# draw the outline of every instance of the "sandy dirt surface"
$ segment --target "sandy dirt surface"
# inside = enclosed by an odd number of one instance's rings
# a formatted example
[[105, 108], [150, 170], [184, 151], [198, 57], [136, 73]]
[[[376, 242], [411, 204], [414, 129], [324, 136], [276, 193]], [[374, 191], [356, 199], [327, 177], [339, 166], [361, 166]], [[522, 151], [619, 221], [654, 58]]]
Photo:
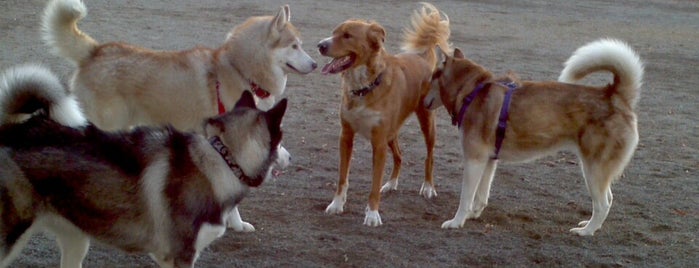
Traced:
[[[696, 69], [699, 62], [699, 3], [688, 0], [615, 1], [573, 1], [515, 0], [507, 1], [441, 1], [433, 3], [451, 17], [452, 42], [470, 58], [500, 74], [513, 69], [525, 80], [556, 80], [564, 62], [577, 47], [601, 37], [615, 37], [628, 41], [647, 64], [638, 112], [640, 144], [622, 179], [613, 185], [614, 203], [604, 226], [592, 237], [578, 237], [567, 231], [591, 215], [591, 203], [575, 156], [564, 152], [527, 164], [501, 164], [496, 174], [489, 204], [480, 219], [467, 221], [463, 229], [440, 230], [441, 223], [452, 218], [458, 206], [461, 172], [459, 138], [444, 109], [438, 111], [435, 175], [438, 196], [428, 201], [417, 194], [423, 179], [424, 144], [416, 120], [411, 118], [401, 132], [404, 167], [398, 191], [383, 195], [380, 211], [384, 224], [376, 229], [362, 225], [370, 184], [371, 147], [367, 140], [356, 138], [345, 214], [325, 215], [324, 210], [332, 198], [337, 181], [340, 89], [340, 76], [323, 76], [317, 71], [306, 76], [290, 75], [285, 95], [290, 101], [290, 108], [284, 120], [285, 145], [293, 155], [293, 164], [283, 175], [252, 191], [241, 205], [241, 215], [258, 229], [252, 233], [228, 232], [204, 251], [196, 267], [292, 266], [296, 267], [571, 266], [689, 267], [699, 265], [699, 119], [699, 77]], [[99, 41], [123, 41], [156, 49], [179, 50], [199, 45], [217, 47], [231, 28], [251, 15], [274, 15], [282, 3], [275, 1], [203, 1], [87, 0], [89, 13], [79, 27]], [[290, 2], [293, 23], [300, 29], [305, 43], [303, 47], [321, 64], [327, 62], [314, 46], [344, 20], [352, 18], [372, 19], [386, 27], [388, 52], [399, 53], [400, 33], [419, 4], [405, 1], [325, 1], [303, 0]], [[65, 60], [52, 55], [39, 37], [39, 21], [45, 0], [3, 0], [0, 4], [0, 69], [24, 62], [39, 62], [54, 69], [66, 82], [74, 68]], [[128, 254], [95, 242], [84, 263], [88, 267], [150, 267], [155, 265], [148, 256]], [[50, 235], [34, 237], [12, 267], [56, 267], [60, 263], [57, 247]], [[600, 85], [610, 81], [609, 77], [590, 78], [586, 83]]]

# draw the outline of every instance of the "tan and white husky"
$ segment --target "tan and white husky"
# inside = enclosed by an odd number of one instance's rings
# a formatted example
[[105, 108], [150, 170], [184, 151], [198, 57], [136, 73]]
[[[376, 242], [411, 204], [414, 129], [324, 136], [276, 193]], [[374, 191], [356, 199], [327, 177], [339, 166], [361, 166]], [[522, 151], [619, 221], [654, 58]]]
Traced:
[[[170, 124], [181, 130], [198, 130], [203, 119], [231, 109], [245, 89], [254, 92], [259, 106], [263, 109], [269, 108], [284, 91], [288, 73], [307, 74], [316, 68], [316, 62], [303, 50], [299, 32], [290, 21], [290, 11], [288, 6], [283, 6], [275, 16], [252, 17], [233, 29], [219, 48], [213, 49], [199, 47], [184, 51], [157, 51], [119, 42], [99, 43], [79, 29], [76, 24], [88, 13], [82, 0], [51, 0], [45, 9], [42, 21], [42, 37], [56, 53], [74, 63], [77, 68], [71, 82], [71, 90], [77, 97], [88, 119], [101, 129], [108, 130], [126, 129], [137, 125], [157, 125]], [[237, 220], [228, 221], [234, 229], [241, 231], [254, 231], [254, 226], [242, 221], [237, 210], [232, 214]]]
[[[459, 49], [455, 50], [453, 58], [447, 55], [433, 75], [432, 90], [424, 102], [427, 107], [433, 109], [443, 105], [452, 116], [453, 122], [460, 126], [464, 158], [464, 169], [460, 203], [454, 218], [443, 223], [442, 228], [460, 228], [467, 219], [478, 218], [487, 205], [492, 180], [498, 161], [513, 162], [530, 160], [562, 150], [570, 151], [577, 154], [580, 160], [584, 177], [592, 200], [592, 215], [590, 219], [579, 223], [579, 228], [572, 228], [571, 232], [584, 236], [592, 235], [601, 227], [607, 216], [612, 203], [611, 183], [620, 176], [632, 156], [638, 142], [636, 107], [639, 99], [643, 75], [643, 64], [635, 51], [622, 41], [611, 39], [601, 39], [579, 48], [567, 62], [558, 82], [521, 81], [513, 77], [506, 77], [510, 84], [504, 84], [485, 68], [466, 58]], [[611, 72], [614, 78], [613, 83], [602, 87], [596, 87], [572, 84], [590, 74], [601, 71]]]
[[267, 112], [257, 109], [252, 94], [246, 91], [228, 113], [203, 120], [201, 133], [179, 131], [171, 127], [137, 127], [128, 131], [112, 132], [104, 131], [86, 121], [72, 95], [68, 94], [56, 77], [45, 69], [30, 66], [9, 70], [0, 77], [0, 215], [0, 267], [8, 266], [33, 234], [44, 230], [55, 235], [61, 251], [61, 267], [80, 267], [92, 240], [107, 244], [129, 252], [148, 253], [163, 267], [192, 267], [202, 249], [225, 233], [227, 216], [245, 195], [249, 188], [258, 186], [270, 175], [273, 164], [280, 156], [278, 146], [282, 139], [281, 122], [286, 109], [285, 98]]

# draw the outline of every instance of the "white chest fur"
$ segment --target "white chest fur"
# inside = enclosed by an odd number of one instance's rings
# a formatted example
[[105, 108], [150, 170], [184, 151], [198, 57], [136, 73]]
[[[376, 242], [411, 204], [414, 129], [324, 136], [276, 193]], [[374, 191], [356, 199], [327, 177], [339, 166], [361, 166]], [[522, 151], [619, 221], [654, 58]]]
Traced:
[[371, 132], [373, 128], [379, 125], [382, 121], [382, 117], [380, 112], [371, 109], [363, 105], [359, 105], [351, 108], [343, 107], [341, 113], [341, 118], [348, 123], [349, 123], [353, 130], [358, 133], [362, 136], [368, 139], [371, 139]]

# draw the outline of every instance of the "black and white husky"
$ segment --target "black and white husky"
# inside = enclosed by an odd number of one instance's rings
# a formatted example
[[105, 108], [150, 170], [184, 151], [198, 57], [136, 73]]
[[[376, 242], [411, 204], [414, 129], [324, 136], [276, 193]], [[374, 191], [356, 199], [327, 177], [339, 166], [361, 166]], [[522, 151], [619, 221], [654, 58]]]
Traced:
[[257, 109], [252, 95], [246, 90], [231, 112], [205, 120], [202, 135], [181, 132], [169, 127], [140, 127], [127, 132], [104, 132], [86, 121], [74, 99], [50, 71], [37, 66], [25, 66], [7, 70], [0, 78], [0, 235], [0, 267], [8, 266], [34, 232], [45, 230], [54, 234], [61, 250], [61, 267], [80, 267], [89, 247], [89, 240], [93, 239], [129, 252], [148, 252], [161, 267], [192, 267], [202, 249], [224, 233], [226, 216], [244, 196], [249, 187], [259, 186], [269, 175], [272, 166], [278, 158], [288, 156], [277, 151], [282, 138], [281, 121], [286, 109], [286, 99], [266, 112]]

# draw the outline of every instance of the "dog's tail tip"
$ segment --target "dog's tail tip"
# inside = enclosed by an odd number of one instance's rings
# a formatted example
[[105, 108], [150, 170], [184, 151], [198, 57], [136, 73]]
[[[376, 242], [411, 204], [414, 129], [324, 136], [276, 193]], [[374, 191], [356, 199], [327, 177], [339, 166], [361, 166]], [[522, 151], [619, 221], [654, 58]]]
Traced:
[[578, 48], [566, 62], [562, 71], [558, 79], [559, 82], [570, 83], [575, 83], [592, 73], [600, 71], [610, 71], [614, 76], [614, 87], [633, 108], [637, 102], [642, 84], [644, 69], [644, 64], [639, 56], [632, 47], [625, 42], [614, 38], [604, 38], [589, 43]]
[[88, 35], [79, 30], [76, 23], [87, 15], [87, 8], [82, 0], [50, 0], [45, 8], [41, 20], [41, 36], [45, 43], [49, 45], [53, 53], [57, 55], [68, 59], [78, 64], [90, 55], [98, 43]]
[[410, 21], [410, 27], [404, 29], [402, 51], [411, 52], [423, 53], [427, 51], [432, 50], [438, 45], [445, 51], [451, 51], [451, 45], [448, 41], [450, 34], [450, 26], [449, 17], [444, 13], [431, 4], [426, 2], [421, 2], [422, 6], [420, 9], [414, 11]]
[[75, 97], [66, 90], [56, 75], [48, 69], [39, 65], [29, 64], [10, 68], [0, 75], [0, 124], [13, 123], [19, 123], [39, 114], [45, 114], [53, 120], [63, 125], [74, 127], [86, 125], [87, 121], [81, 110]]

